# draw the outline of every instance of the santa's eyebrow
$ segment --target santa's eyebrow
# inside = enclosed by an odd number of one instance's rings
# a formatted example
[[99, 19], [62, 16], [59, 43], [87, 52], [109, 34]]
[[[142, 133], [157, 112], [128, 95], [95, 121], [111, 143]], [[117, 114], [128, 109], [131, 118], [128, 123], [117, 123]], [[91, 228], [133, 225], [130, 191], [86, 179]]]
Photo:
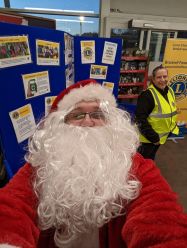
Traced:
[[[79, 107], [74, 109], [69, 113], [83, 112], [85, 112], [83, 108], [81, 107]], [[100, 110], [101, 110], [99, 106], [95, 106], [94, 108], [93, 106], [93, 111]], [[91, 110], [91, 112], [92, 112], [92, 111]]]

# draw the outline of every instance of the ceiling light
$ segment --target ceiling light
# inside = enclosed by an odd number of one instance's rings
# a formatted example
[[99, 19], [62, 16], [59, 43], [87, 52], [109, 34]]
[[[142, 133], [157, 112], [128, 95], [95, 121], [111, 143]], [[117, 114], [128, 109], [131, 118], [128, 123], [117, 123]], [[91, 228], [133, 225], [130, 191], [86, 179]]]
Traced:
[[93, 14], [94, 12], [95, 11], [90, 11], [76, 10], [71, 10], [57, 9], [44, 8], [40, 8], [28, 7], [24, 7], [24, 9], [31, 10], [37, 10], [41, 11], [39, 10], [44, 11], [54, 11], [59, 12], [57, 11], [67, 12], [80, 13], [84, 13]]
[[146, 27], [154, 27], [154, 25], [150, 23], [144, 23], [143, 26]]
[[67, 19], [55, 19], [56, 21], [61, 22], [76, 22], [81, 23], [79, 22], [88, 23], [95, 23], [92, 21], [83, 21], [79, 20]]

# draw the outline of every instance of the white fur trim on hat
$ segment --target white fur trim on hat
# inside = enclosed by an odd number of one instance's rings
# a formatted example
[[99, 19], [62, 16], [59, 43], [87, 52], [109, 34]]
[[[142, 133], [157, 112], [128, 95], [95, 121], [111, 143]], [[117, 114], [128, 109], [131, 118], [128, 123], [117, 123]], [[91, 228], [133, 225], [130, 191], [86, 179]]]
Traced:
[[73, 89], [66, 95], [64, 97], [58, 104], [58, 109], [61, 110], [67, 110], [73, 106], [77, 103], [84, 100], [85, 101], [95, 100], [104, 101], [108, 103], [108, 104], [112, 106], [116, 106], [116, 102], [115, 98], [111, 93], [111, 92], [103, 87], [99, 84], [90, 84], [79, 88], [75, 88]]

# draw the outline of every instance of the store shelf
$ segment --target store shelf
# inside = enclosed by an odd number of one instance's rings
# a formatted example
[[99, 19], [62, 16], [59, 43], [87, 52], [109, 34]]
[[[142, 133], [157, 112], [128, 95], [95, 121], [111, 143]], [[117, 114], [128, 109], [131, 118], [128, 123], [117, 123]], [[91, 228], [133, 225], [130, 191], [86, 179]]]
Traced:
[[145, 70], [126, 70], [120, 69], [120, 73], [144, 73], [147, 71]]
[[137, 94], [120, 94], [119, 96], [118, 94], [118, 99], [129, 99], [132, 98], [130, 99], [134, 98], [138, 98], [139, 95]]
[[127, 83], [119, 83], [119, 87], [133, 86], [144, 86], [144, 82], [139, 82], [135, 83], [133, 82], [129, 82]]
[[148, 72], [147, 67], [148, 57], [144, 56], [123, 56], [122, 55], [121, 60], [120, 79], [118, 93], [118, 99], [120, 103], [127, 104], [135, 104], [137, 103], [137, 99], [139, 95], [142, 91], [146, 89], [147, 85]]
[[123, 56], [122, 55], [121, 60], [130, 61], [138, 60], [142, 61], [146, 61], [149, 59], [145, 56]]

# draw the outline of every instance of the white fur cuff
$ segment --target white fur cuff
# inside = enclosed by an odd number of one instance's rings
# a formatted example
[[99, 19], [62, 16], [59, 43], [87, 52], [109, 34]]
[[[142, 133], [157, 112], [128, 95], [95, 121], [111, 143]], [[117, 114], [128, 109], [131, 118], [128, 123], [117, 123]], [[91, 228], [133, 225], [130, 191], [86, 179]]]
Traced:
[[0, 248], [21, 248], [21, 247], [9, 245], [10, 244], [0, 244]]

